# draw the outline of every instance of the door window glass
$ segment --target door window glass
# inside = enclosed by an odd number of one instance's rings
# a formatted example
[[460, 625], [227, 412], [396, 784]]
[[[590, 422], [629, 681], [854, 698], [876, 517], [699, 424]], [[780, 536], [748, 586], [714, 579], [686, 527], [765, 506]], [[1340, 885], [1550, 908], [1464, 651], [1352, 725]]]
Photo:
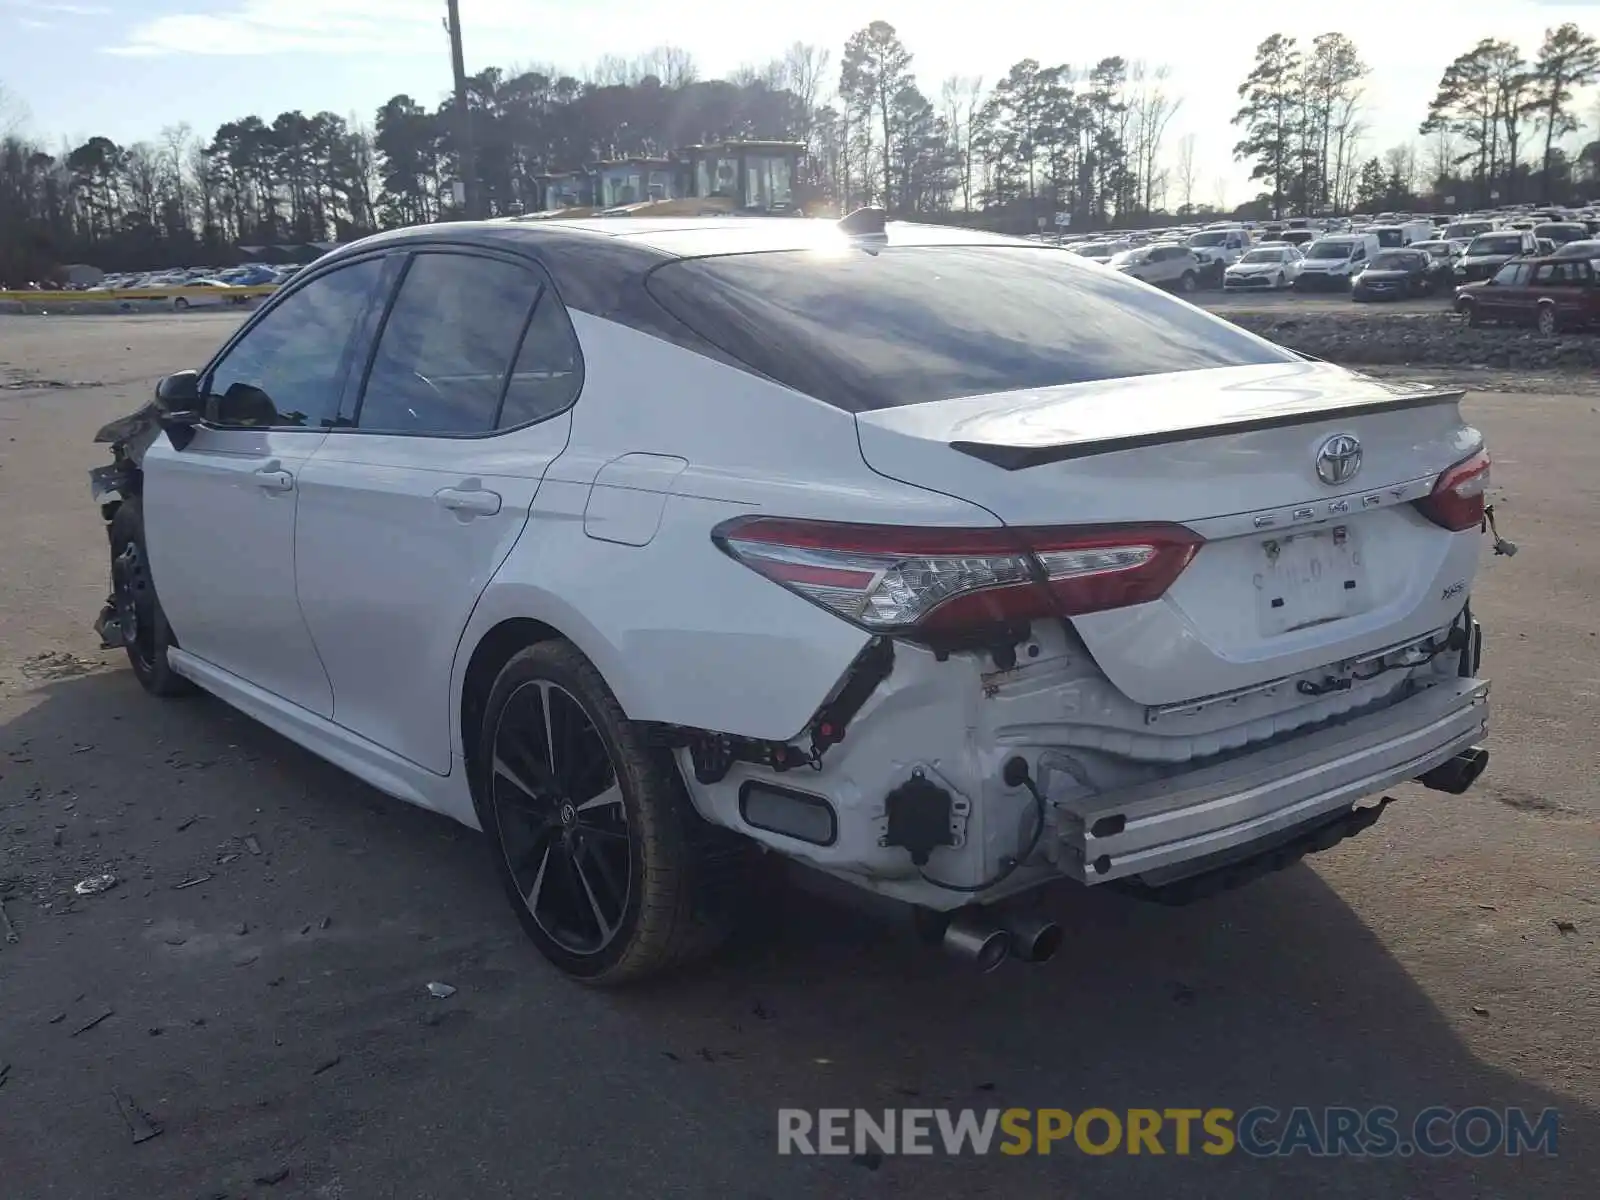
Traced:
[[264, 313], [208, 374], [203, 402], [207, 421], [227, 427], [327, 428], [335, 423], [351, 356], [353, 334], [382, 275], [383, 261], [371, 259], [345, 266], [310, 281]]
[[355, 421], [360, 429], [419, 434], [479, 434], [494, 430], [502, 392], [540, 283], [534, 272], [504, 261], [465, 254], [421, 253], [413, 260], [383, 329]]
[[507, 384], [498, 427], [504, 429], [539, 421], [565, 410], [575, 401], [581, 385], [581, 367], [576, 340], [559, 300], [552, 292], [546, 290], [540, 299], [528, 328]]

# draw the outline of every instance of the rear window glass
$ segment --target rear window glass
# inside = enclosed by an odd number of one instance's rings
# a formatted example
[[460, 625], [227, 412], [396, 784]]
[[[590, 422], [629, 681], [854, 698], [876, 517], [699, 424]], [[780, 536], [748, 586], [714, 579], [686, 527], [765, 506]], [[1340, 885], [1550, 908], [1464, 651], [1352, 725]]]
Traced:
[[971, 395], [1206, 368], [1297, 361], [1297, 357], [1170, 296], [1051, 248], [992, 246], [893, 246], [735, 255], [673, 262], [650, 274], [648, 288], [667, 309], [706, 339], [768, 378], [850, 411], [866, 411]]

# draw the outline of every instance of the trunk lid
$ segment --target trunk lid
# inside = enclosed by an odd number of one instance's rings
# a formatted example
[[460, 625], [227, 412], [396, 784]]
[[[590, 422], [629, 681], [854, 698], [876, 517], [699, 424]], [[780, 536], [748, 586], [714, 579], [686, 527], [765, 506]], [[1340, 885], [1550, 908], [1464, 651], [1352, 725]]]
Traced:
[[1297, 362], [1187, 372], [948, 400], [861, 413], [857, 423], [864, 459], [880, 474], [976, 502], [1010, 525], [1178, 522], [1206, 537], [1206, 546], [1159, 601], [1072, 618], [1074, 626], [1108, 678], [1137, 703], [1169, 704], [1260, 685], [1414, 639], [1448, 625], [1461, 609], [1477, 565], [1478, 534], [1449, 532], [1425, 519], [1414, 507], [1444, 470], [1476, 451], [1483, 439], [1459, 414], [1459, 395], [1374, 381], [1319, 362]]

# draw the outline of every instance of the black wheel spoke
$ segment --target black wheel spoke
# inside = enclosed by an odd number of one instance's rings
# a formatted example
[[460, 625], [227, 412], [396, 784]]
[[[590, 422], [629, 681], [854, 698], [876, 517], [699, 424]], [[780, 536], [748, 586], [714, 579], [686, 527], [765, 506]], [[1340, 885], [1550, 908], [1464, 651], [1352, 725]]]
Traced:
[[563, 686], [539, 678], [513, 692], [502, 707], [495, 732], [490, 791], [502, 852], [517, 890], [539, 930], [570, 955], [598, 955], [617, 938], [629, 906], [634, 862], [626, 799], [605, 741], [582, 703]]

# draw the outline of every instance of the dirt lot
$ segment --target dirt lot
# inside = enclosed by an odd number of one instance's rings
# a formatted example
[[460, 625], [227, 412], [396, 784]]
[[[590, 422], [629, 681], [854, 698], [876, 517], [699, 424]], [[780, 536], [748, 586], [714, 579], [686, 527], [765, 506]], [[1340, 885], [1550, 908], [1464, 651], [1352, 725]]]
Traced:
[[[158, 372], [201, 363], [236, 317], [190, 316], [0, 320], [0, 890], [17, 942], [0, 937], [0, 1193], [10, 1200], [52, 1197], [725, 1196], [1105, 1196], [1563, 1198], [1600, 1194], [1600, 790], [1594, 777], [1600, 650], [1597, 635], [1600, 394], [1475, 394], [1468, 405], [1495, 450], [1503, 529], [1522, 553], [1488, 561], [1474, 602], [1488, 626], [1487, 668], [1497, 682], [1492, 766], [1476, 790], [1460, 799], [1407, 787], [1376, 829], [1305, 864], [1207, 904], [1169, 911], [1098, 893], [1054, 898], [1068, 947], [1052, 964], [977, 977], [854, 909], [796, 892], [762, 915], [764, 934], [699, 974], [624, 995], [592, 994], [555, 976], [520, 937], [475, 835], [386, 799], [213, 701], [151, 701], [87, 629], [105, 591], [105, 539], [85, 485], [97, 425], [140, 404]], [[1250, 1107], [1254, 1105], [1557, 1106], [1563, 1117], [1558, 1157], [1361, 1160], [1054, 1155], [1048, 1158], [784, 1159], [775, 1155], [777, 1107]], [[110, 869], [122, 882], [106, 894], [74, 899], [74, 882]], [[446, 1001], [427, 996], [430, 980], [459, 989]]]

